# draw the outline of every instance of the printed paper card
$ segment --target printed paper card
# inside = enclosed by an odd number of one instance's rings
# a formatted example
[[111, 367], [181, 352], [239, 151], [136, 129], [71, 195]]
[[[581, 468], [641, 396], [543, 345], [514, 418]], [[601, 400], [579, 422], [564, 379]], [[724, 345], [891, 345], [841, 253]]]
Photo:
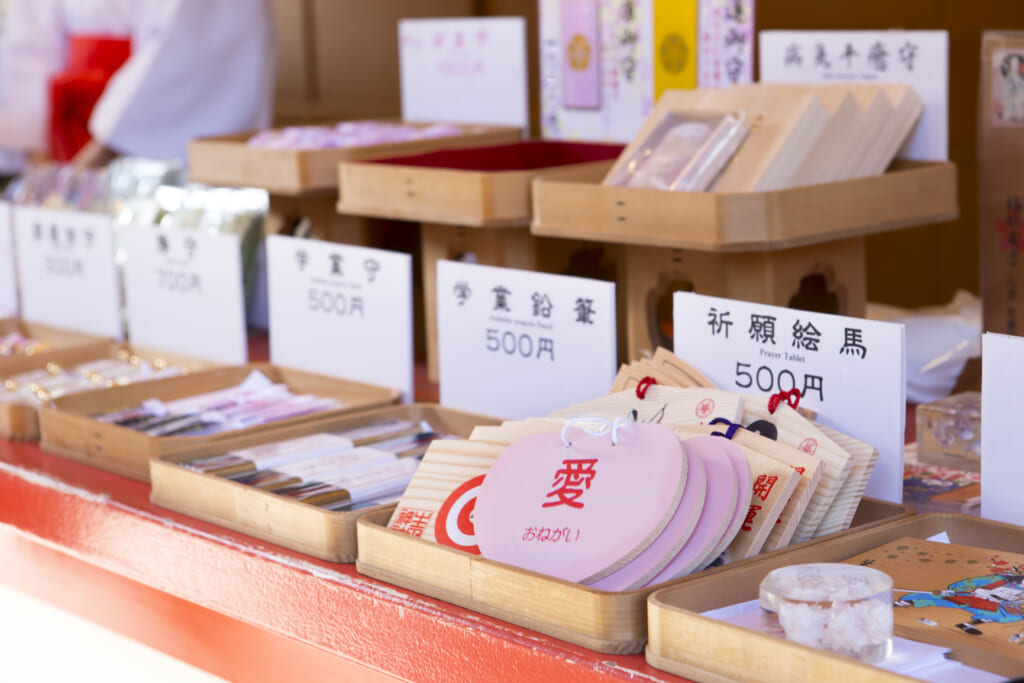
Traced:
[[699, 29], [697, 63], [698, 73], [699, 88], [722, 87], [753, 82], [753, 54], [755, 33], [754, 22], [755, 0], [701, 0], [699, 4]]
[[48, 209], [39, 207], [19, 206], [13, 209], [17, 269], [20, 275], [22, 317], [29, 321], [123, 340], [123, 327], [119, 273], [115, 260], [113, 218], [106, 214]]
[[12, 227], [12, 212], [10, 204], [6, 202], [0, 202], [0, 318], [16, 317], [18, 313], [18, 287], [13, 234]]
[[288, 367], [389, 387], [402, 391], [404, 400], [411, 401], [413, 394], [412, 260], [408, 254], [314, 240], [273, 235], [266, 238], [268, 265], [270, 340], [270, 355], [273, 362]]
[[241, 248], [238, 236], [229, 234], [207, 234], [200, 231], [142, 226], [129, 226], [124, 230], [123, 240], [127, 256], [124, 269], [126, 299], [131, 340], [138, 345], [192, 356], [226, 364], [244, 364], [248, 358]]
[[924, 111], [915, 130], [899, 153], [899, 157], [917, 160], [944, 161], [948, 159], [949, 131], [949, 34], [945, 31], [764, 31], [760, 32], [759, 63], [761, 81], [785, 83], [848, 83], [852, 82], [908, 84], [912, 86], [924, 103]]
[[818, 411], [818, 422], [879, 448], [880, 454], [865, 495], [894, 502], [902, 500], [903, 450], [905, 431], [905, 337], [903, 325], [798, 310], [676, 291], [674, 301], [675, 354], [692, 365], [723, 389], [767, 395], [796, 388], [802, 392], [801, 406]]
[[403, 120], [417, 122], [439, 122], [517, 126], [529, 131], [529, 102], [525, 20], [520, 17], [497, 17], [493, 18], [407, 19], [399, 21], [400, 73]]
[[[629, 142], [641, 128], [655, 103], [654, 25], [655, 11], [653, 0], [571, 0], [540, 0], [539, 10], [542, 137], [548, 139]], [[667, 46], [670, 66], [681, 69], [693, 66], [694, 41], [685, 46], [673, 37]], [[696, 13], [691, 0], [675, 4], [688, 6]], [[684, 31], [675, 31], [681, 39]]]
[[560, 409], [607, 393], [616, 373], [616, 313], [614, 284], [595, 280], [446, 261], [439, 262], [437, 281], [441, 404], [454, 408], [510, 418], [546, 415]]
[[987, 332], [983, 337], [981, 428], [982, 432], [981, 451], [981, 515], [986, 518], [1016, 524], [1022, 523], [1020, 501], [1020, 484], [1024, 479], [1024, 460], [1020, 456], [1020, 408], [1024, 393], [1024, 338]]

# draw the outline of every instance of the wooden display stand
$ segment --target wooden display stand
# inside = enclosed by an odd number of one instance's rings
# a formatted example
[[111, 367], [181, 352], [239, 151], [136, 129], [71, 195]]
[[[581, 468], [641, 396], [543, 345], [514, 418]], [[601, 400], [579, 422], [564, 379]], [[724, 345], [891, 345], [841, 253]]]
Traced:
[[238, 449], [330, 431], [343, 431], [385, 420], [428, 421], [437, 432], [467, 437], [477, 425], [495, 423], [493, 419], [429, 404], [415, 404], [383, 408], [360, 413], [356, 416], [321, 420], [266, 434], [242, 436], [190, 452], [150, 460], [151, 499], [155, 504], [325, 560], [335, 562], [354, 562], [357, 554], [356, 521], [362, 515], [394, 506], [377, 506], [355, 511], [331, 511], [213, 474], [197, 472], [180, 466], [181, 461], [223, 454]]
[[[435, 382], [439, 379], [436, 274], [438, 261], [466, 259], [478, 264], [559, 273], [572, 273], [579, 261], [576, 255], [595, 248], [580, 240], [548, 240], [535, 238], [528, 229], [532, 212], [531, 182], [536, 175], [556, 167], [604, 174], [622, 149], [614, 145], [529, 141], [508, 145], [445, 151], [373, 162], [342, 162], [339, 172], [339, 185], [343, 188], [337, 209], [342, 213], [422, 222], [421, 241], [428, 377]], [[611, 275], [622, 272], [621, 255], [609, 250]], [[596, 256], [598, 269], [606, 253]], [[595, 273], [575, 272], [581, 276]]]
[[[926, 539], [944, 531], [954, 544], [1018, 553], [1024, 540], [1024, 528], [958, 514], [932, 514], [906, 518], [887, 524], [849, 532], [814, 544], [807, 544], [764, 557], [760, 562], [736, 564], [652, 594], [647, 602], [650, 639], [646, 649], [646, 658], [653, 667], [697, 681], [742, 681], [746, 683], [766, 683], [784, 680], [864, 681], [874, 683], [898, 683], [912, 679], [878, 667], [702, 615], [703, 612], [757, 598], [760, 582], [772, 569], [804, 563], [838, 562], [901, 538]], [[965, 663], [986, 668], [1007, 663], [981, 647]], [[1014, 671], [1000, 670], [1001, 675], [1019, 674], [1019, 661], [1011, 665]]]
[[589, 170], [546, 174], [534, 182], [535, 209], [532, 230], [535, 235], [605, 241], [627, 245], [625, 291], [629, 318], [627, 345], [630, 358], [659, 346], [671, 347], [671, 292], [680, 290], [843, 315], [863, 316], [866, 302], [865, 237], [869, 234], [949, 220], [958, 216], [955, 164], [898, 162], [884, 175], [776, 191], [741, 193], [692, 193], [603, 186], [603, 175]]
[[305, 150], [250, 147], [247, 142], [252, 133], [195, 140], [189, 144], [189, 180], [213, 185], [265, 188], [271, 194], [265, 233], [276, 234], [286, 231], [299, 219], [306, 218], [311, 222], [313, 237], [329, 241], [371, 246], [376, 221], [365, 217], [339, 215], [334, 208], [338, 195], [337, 163], [347, 159], [368, 159], [418, 153], [432, 150], [504, 142], [518, 139], [522, 133], [518, 128], [491, 126], [462, 126], [464, 134], [456, 137], [435, 138], [358, 147]]
[[[386, 527], [393, 511], [389, 508], [366, 514], [357, 521], [359, 552], [356, 569], [362, 574], [516, 624], [604, 653], [621, 654], [641, 652], [647, 639], [647, 597], [658, 588], [690, 582], [707, 575], [714, 576], [721, 568], [710, 569], [652, 587], [623, 591], [606, 591], [540, 574], [483, 558], [452, 547], [414, 537]], [[726, 566], [756, 566], [779, 559], [797, 548], [812, 547], [828, 539], [841, 538], [858, 530], [881, 527], [914, 514], [911, 507], [864, 498], [850, 529], [737, 562]]]

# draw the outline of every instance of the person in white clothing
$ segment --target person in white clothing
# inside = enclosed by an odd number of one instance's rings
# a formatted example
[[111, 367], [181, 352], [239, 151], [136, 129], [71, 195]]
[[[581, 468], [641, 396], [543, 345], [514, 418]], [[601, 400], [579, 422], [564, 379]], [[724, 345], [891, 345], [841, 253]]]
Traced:
[[[225, 134], [267, 127], [271, 122], [274, 67], [273, 28], [268, 0], [6, 0], [8, 8], [4, 39], [0, 54], [0, 146], [52, 155], [53, 138], [61, 139], [65, 110], [86, 110], [89, 144], [78, 136], [74, 161], [85, 164], [103, 163], [115, 154], [185, 159], [187, 142], [196, 137]], [[68, 78], [64, 72], [67, 68], [78, 69]]]

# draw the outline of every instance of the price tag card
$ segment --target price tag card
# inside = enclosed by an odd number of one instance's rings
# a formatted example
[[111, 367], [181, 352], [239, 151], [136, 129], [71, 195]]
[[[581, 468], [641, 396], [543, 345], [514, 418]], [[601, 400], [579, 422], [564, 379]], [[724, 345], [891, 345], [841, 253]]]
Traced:
[[407, 403], [413, 396], [413, 347], [412, 258], [407, 254], [335, 243], [273, 235], [266, 238], [268, 266], [270, 349], [271, 360], [280, 365], [398, 389]]
[[505, 125], [529, 129], [529, 102], [525, 20], [521, 17], [495, 17], [491, 18], [405, 19], [399, 21], [400, 69], [402, 116], [407, 121]]
[[29, 321], [117, 339], [124, 339], [119, 274], [115, 261], [113, 218], [106, 214], [48, 209], [39, 207], [17, 206], [13, 210], [17, 268], [21, 287], [21, 315]]
[[454, 408], [509, 418], [540, 416], [607, 394], [617, 370], [615, 283], [448, 261], [438, 263], [437, 288], [441, 404]]
[[759, 37], [760, 79], [765, 82], [808, 84], [813, 83], [849, 83], [853, 82], [906, 84], [912, 86], [924, 103], [924, 110], [916, 128], [900, 152], [899, 157], [917, 160], [944, 161], [948, 159], [949, 119], [949, 34], [945, 31], [893, 31], [761, 31]]
[[818, 421], [877, 448], [880, 454], [865, 495], [893, 502], [902, 502], [905, 425], [905, 333], [903, 325], [811, 312], [682, 292], [674, 293], [674, 353], [701, 371], [721, 389], [766, 395], [796, 388], [802, 393], [801, 405], [818, 411]]
[[135, 344], [227, 364], [245, 364], [248, 357], [240, 241], [237, 235], [203, 233], [193, 230], [131, 226], [124, 230], [124, 243], [127, 256], [124, 270], [130, 337]]
[[1020, 485], [1024, 478], [1024, 458], [1020, 458], [1020, 408], [1024, 395], [1024, 338], [987, 332], [983, 337], [982, 350], [981, 461], [981, 515], [986, 518], [1014, 524], [1021, 524]]
[[18, 313], [18, 301], [17, 276], [12, 225], [12, 210], [10, 204], [6, 202], [0, 202], [0, 318], [16, 317]]

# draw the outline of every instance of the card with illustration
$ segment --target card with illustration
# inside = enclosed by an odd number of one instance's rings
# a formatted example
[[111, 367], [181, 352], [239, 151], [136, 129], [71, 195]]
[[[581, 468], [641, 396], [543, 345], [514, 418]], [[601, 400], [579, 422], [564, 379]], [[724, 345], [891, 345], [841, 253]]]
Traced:
[[869, 566], [888, 573], [894, 580], [895, 635], [952, 648], [950, 657], [966, 664], [1009, 676], [1018, 675], [1024, 667], [1024, 555], [909, 538], [904, 538], [848, 559], [848, 563]]
[[996, 50], [992, 56], [993, 73], [991, 83], [992, 111], [995, 125], [1010, 126], [1024, 126], [1024, 49]]

